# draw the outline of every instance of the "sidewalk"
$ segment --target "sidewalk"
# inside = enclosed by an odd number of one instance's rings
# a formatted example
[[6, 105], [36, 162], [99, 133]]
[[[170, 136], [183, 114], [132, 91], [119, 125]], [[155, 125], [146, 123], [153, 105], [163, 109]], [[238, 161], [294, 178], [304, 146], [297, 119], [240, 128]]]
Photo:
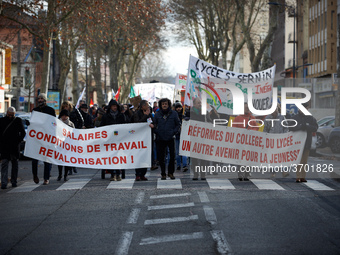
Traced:
[[[324, 148], [317, 148], [316, 151], [316, 156], [319, 157], [324, 158], [328, 160], [333, 160], [340, 161], [340, 153], [333, 153], [330, 148], [331, 147], [326, 147]], [[340, 182], [340, 176], [338, 173], [334, 172], [333, 171], [330, 175], [332, 179], [336, 179], [336, 181]]]

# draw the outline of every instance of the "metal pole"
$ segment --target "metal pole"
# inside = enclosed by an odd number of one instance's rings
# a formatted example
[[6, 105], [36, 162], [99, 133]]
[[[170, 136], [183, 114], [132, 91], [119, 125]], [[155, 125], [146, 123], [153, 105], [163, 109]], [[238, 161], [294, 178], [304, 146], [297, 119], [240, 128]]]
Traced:
[[293, 11], [294, 9], [294, 20], [293, 37], [293, 87], [295, 87], [296, 70], [295, 65], [296, 51], [295, 53], [296, 49], [295, 33], [296, 31], [296, 10], [294, 7]]
[[85, 66], [86, 64], [85, 69], [85, 78], [86, 94], [86, 102], [88, 103], [90, 102], [87, 102], [89, 97], [89, 89], [88, 80], [87, 65], [87, 42], [85, 45]]

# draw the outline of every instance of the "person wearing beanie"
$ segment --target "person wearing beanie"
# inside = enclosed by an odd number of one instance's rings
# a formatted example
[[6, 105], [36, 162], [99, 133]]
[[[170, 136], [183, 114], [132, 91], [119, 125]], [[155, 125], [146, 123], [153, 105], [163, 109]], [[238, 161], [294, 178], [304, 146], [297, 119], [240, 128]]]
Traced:
[[[32, 110], [35, 111], [50, 115], [56, 117], [55, 111], [52, 107], [48, 106], [47, 105], [47, 95], [44, 93], [40, 93], [37, 97], [37, 104], [39, 105]], [[45, 185], [49, 184], [50, 173], [52, 168], [52, 164], [50, 163], [44, 162], [44, 180], [43, 184]], [[36, 184], [40, 183], [39, 182], [38, 173], [38, 160], [34, 159], [32, 159], [32, 169], [33, 179]]]
[[74, 124], [76, 129], [80, 129], [93, 128], [94, 126], [92, 118], [88, 112], [89, 112], [89, 110], [87, 104], [84, 103], [80, 105], [79, 109], [75, 109], [70, 115], [70, 119]]
[[[110, 100], [106, 113], [103, 115], [102, 120], [100, 126], [123, 124], [127, 122], [126, 119], [125, 115], [121, 112], [120, 106], [116, 100], [112, 99]], [[121, 179], [120, 174], [121, 170], [112, 170], [111, 173], [111, 181], [121, 181]], [[101, 170], [104, 171], [106, 170]]]
[[171, 179], [175, 179], [174, 175], [175, 155], [175, 144], [174, 139], [175, 135], [179, 132], [180, 126], [180, 121], [178, 115], [175, 111], [171, 110], [171, 101], [166, 98], [162, 98], [159, 102], [159, 111], [156, 112], [154, 119], [154, 131], [156, 135], [157, 158], [158, 158], [161, 169], [161, 180], [166, 180], [165, 163], [165, 156], [168, 147], [169, 151], [170, 157], [168, 169], [168, 177]]

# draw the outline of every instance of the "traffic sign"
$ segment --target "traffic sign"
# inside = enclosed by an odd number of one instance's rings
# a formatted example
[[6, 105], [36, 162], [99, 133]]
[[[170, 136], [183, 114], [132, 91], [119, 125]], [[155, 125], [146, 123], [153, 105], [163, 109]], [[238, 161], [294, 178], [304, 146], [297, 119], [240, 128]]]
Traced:
[[13, 87], [23, 87], [23, 77], [21, 76], [13, 76]]

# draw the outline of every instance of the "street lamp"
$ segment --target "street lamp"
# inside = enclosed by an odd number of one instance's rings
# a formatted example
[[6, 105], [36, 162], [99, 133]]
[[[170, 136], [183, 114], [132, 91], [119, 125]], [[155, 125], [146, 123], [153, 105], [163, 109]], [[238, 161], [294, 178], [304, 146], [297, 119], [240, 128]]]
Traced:
[[282, 6], [290, 8], [292, 10], [294, 19], [293, 36], [293, 87], [295, 87], [296, 69], [295, 62], [296, 41], [295, 37], [296, 23], [296, 10], [293, 6], [285, 4], [283, 4], [275, 2], [268, 2], [269, 5]]

